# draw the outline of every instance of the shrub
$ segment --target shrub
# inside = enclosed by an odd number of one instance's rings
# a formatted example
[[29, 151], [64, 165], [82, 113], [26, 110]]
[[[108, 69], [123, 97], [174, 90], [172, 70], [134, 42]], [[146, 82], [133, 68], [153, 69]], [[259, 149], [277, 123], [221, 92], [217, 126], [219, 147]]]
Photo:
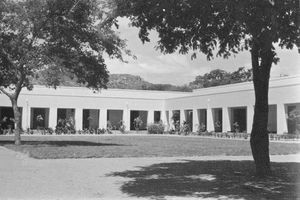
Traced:
[[197, 132], [200, 133], [206, 132], [206, 125], [205, 124], [201, 122], [199, 126], [198, 124], [198, 128]]
[[123, 120], [120, 120], [119, 125], [119, 130], [123, 135], [125, 132], [126, 125], [125, 127], [124, 122]]
[[102, 128], [98, 128], [97, 130], [97, 134], [105, 134], [106, 130], [107, 129]]
[[235, 133], [239, 133], [240, 131], [240, 127], [238, 122], [234, 122], [233, 124], [233, 128]]
[[191, 129], [189, 125], [187, 125], [189, 124], [184, 121], [182, 126], [180, 128], [180, 134], [187, 135], [191, 132]]
[[137, 131], [140, 129], [143, 123], [143, 122], [140, 116], [138, 116], [138, 117], [134, 119], [134, 126]]
[[61, 134], [74, 134], [76, 133], [73, 122], [71, 121], [73, 120], [60, 119], [59, 118], [58, 123], [55, 130], [56, 134], [60, 135]]
[[161, 123], [152, 123], [154, 124], [149, 124], [147, 130], [148, 128], [148, 133], [151, 134], [163, 134], [164, 132], [165, 126]]
[[216, 121], [214, 124], [215, 132], [222, 132], [222, 123], [220, 121]]
[[111, 122], [109, 121], [107, 121], [107, 127], [106, 131], [108, 134], [112, 134], [113, 126]]
[[78, 130], [78, 134], [96, 134], [96, 129], [88, 128], [90, 129], [86, 128], [82, 130], [79, 132]]
[[52, 135], [54, 132], [54, 130], [50, 127], [45, 129], [45, 134], [48, 135]]

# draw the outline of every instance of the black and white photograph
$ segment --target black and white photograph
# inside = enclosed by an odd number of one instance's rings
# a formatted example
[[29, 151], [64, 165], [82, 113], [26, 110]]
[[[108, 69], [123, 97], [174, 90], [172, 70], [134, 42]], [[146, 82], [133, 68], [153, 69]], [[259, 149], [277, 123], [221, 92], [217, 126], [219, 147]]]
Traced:
[[0, 199], [7, 200], [300, 200], [300, 0], [0, 0]]

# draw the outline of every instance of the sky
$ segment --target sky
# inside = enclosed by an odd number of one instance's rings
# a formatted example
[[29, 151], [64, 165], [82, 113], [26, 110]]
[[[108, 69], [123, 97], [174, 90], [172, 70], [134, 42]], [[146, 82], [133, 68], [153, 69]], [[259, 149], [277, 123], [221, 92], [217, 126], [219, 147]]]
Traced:
[[[111, 74], [127, 74], [138, 75], [148, 82], [155, 83], [182, 85], [187, 84], [195, 79], [196, 75], [202, 75], [216, 69], [222, 69], [231, 72], [236, 70], [241, 67], [251, 68], [251, 60], [249, 51], [240, 52], [240, 53], [227, 59], [216, 57], [212, 60], [208, 61], [205, 55], [199, 52], [196, 59], [191, 60], [191, 54], [183, 55], [177, 53], [171, 54], [163, 54], [155, 49], [156, 42], [158, 39], [156, 32], [151, 32], [150, 37], [151, 42], [143, 44], [138, 37], [138, 29], [134, 27], [129, 26], [129, 19], [120, 18], [119, 21], [119, 28], [117, 31], [120, 37], [127, 40], [127, 46], [137, 58], [135, 60], [131, 57], [125, 56], [125, 60], [129, 63], [125, 63], [115, 59], [106, 58], [107, 68]], [[291, 50], [287, 50], [276, 47], [277, 53], [281, 61], [276, 65], [273, 64], [271, 72], [271, 77], [278, 77], [281, 75], [291, 75], [300, 74], [300, 59], [297, 48]]]

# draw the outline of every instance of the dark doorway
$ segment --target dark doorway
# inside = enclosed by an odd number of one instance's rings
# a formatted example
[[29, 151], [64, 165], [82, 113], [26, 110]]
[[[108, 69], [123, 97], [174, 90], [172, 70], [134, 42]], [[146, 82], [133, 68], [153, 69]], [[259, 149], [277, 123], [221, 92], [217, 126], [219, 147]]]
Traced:
[[30, 128], [33, 129], [48, 128], [49, 112], [49, 108], [31, 108], [31, 121]]
[[123, 120], [123, 110], [107, 110], [107, 118], [108, 126], [110, 126], [112, 130], [119, 130], [120, 125], [124, 123], [120, 122]]
[[214, 126], [215, 132], [222, 132], [222, 108], [214, 108], [213, 110], [213, 114]]
[[[14, 115], [12, 107], [0, 107], [0, 117], [2, 129], [11, 129], [9, 128], [13, 129], [15, 128], [14, 119]], [[20, 107], [19, 109], [21, 113], [21, 117], [20, 119], [22, 122], [22, 108]]]
[[290, 104], [292, 105], [287, 105], [287, 117], [288, 115], [287, 121], [287, 125], [288, 133], [291, 134], [300, 134], [300, 104]]
[[207, 109], [199, 109], [199, 130], [203, 132], [207, 130]]
[[185, 110], [185, 115], [186, 123], [189, 127], [190, 132], [191, 131], [193, 126], [193, 111], [191, 110]]
[[95, 109], [83, 109], [83, 129], [98, 129], [99, 125], [99, 110]]
[[139, 125], [139, 130], [146, 130], [147, 128], [147, 117], [148, 113], [149, 112], [145, 111], [132, 110], [130, 113], [130, 130], [136, 130], [135, 123], [135, 119], [137, 119], [139, 117], [142, 122], [140, 126]]
[[154, 111], [154, 123], [159, 123], [161, 120], [161, 111]]
[[247, 108], [245, 107], [241, 108], [231, 108], [231, 118], [230, 122], [231, 126], [231, 131], [234, 132], [245, 132], [247, 129]]

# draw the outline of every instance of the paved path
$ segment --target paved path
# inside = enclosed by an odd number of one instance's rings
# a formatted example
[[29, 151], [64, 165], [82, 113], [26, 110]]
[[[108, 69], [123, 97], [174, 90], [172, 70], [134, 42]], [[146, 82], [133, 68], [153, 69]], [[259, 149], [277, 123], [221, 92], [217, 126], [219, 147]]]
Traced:
[[[113, 172], [121, 172], [127, 170], [132, 170], [142, 166], [146, 166], [157, 163], [170, 162], [187, 160], [252, 160], [252, 157], [238, 156], [223, 156], [213, 157], [209, 156], [197, 157], [174, 157], [162, 158], [158, 157], [152, 158], [108, 158], [86, 159], [67, 159], [41, 160], [29, 158], [27, 155], [19, 153], [0, 147], [0, 199], [90, 199], [135, 199], [120, 192], [120, 186], [129, 179], [118, 177], [106, 176]], [[282, 156], [272, 156], [270, 160], [278, 162], [300, 162], [300, 155], [286, 155]], [[135, 198], [140, 200], [141, 198]]]

